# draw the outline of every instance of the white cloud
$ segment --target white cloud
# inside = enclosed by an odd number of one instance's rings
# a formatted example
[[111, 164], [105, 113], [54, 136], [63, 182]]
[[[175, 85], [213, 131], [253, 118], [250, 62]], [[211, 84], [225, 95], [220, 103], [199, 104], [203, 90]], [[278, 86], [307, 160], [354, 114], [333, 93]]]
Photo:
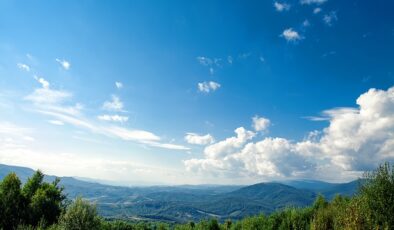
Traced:
[[315, 14], [317, 14], [321, 12], [323, 10], [319, 7], [318, 7], [314, 9], [313, 12]]
[[106, 110], [113, 111], [122, 111], [123, 109], [123, 103], [118, 96], [114, 95], [112, 95], [111, 98], [113, 100], [109, 101], [105, 101], [103, 104], [102, 108]]
[[[220, 58], [211, 58], [200, 56], [196, 58], [198, 62], [202, 65], [207, 67], [211, 75], [213, 75], [215, 71], [215, 68], [222, 67], [221, 63], [222, 61], [222, 59]], [[229, 56], [227, 59], [227, 60], [231, 65], [232, 61], [232, 58]]]
[[128, 121], [129, 117], [125, 116], [115, 115], [110, 115], [104, 114], [106, 115], [101, 115], [97, 117], [100, 120], [104, 121], [108, 121], [121, 122], [121, 123], [126, 122]]
[[237, 128], [233, 131], [237, 134], [237, 136], [231, 137], [219, 142], [213, 144], [208, 146], [204, 149], [204, 153], [206, 157], [212, 159], [216, 159], [241, 147], [249, 140], [253, 138], [255, 136], [255, 132], [249, 131], [242, 127]]
[[68, 70], [69, 70], [69, 69], [71, 66], [70, 62], [66, 61], [68, 60], [60, 59], [56, 58], [55, 60], [61, 65], [63, 69]]
[[[173, 184], [180, 184], [189, 183], [192, 178], [185, 175], [181, 172], [172, 168], [165, 168], [137, 163], [135, 159], [131, 158], [118, 158], [112, 154], [109, 156], [98, 156], [92, 157], [82, 152], [67, 152], [57, 149], [51, 151], [47, 151], [40, 149], [36, 149], [30, 145], [28, 141], [20, 139], [8, 140], [0, 138], [0, 162], [10, 165], [29, 167], [33, 169], [39, 169], [50, 175], [65, 176], [76, 176], [90, 178], [99, 178], [100, 180], [111, 181], [125, 185], [136, 185], [141, 180], [150, 184], [156, 184], [165, 182]], [[127, 174], [129, 179], [118, 179], [123, 177]], [[139, 178], [138, 180], [132, 178]]]
[[123, 88], [123, 83], [121, 82], [115, 82], [115, 85], [117, 89], [119, 89]]
[[219, 83], [211, 81], [207, 82], [204, 82], [198, 83], [198, 90], [202, 92], [208, 93], [212, 91], [216, 91], [217, 89], [221, 87], [221, 85]]
[[147, 141], [145, 142], [141, 142], [151, 146], [161, 148], [173, 150], [190, 150], [190, 148], [180, 145], [169, 143], [165, 143], [155, 142]]
[[60, 126], [64, 125], [64, 122], [57, 120], [49, 120], [48, 122], [51, 124]]
[[35, 76], [34, 78], [40, 83], [42, 87], [40, 88], [35, 89], [34, 92], [24, 98], [26, 100], [28, 100], [36, 104], [52, 104], [59, 103], [71, 97], [73, 95], [72, 94], [66, 91], [50, 89], [50, 83], [43, 78], [40, 78]]
[[45, 80], [46, 79], [40, 77], [34, 76], [34, 79], [42, 85], [42, 88], [47, 89], [49, 89], [49, 85], [50, 86], [49, 82]]
[[338, 116], [342, 114], [358, 113], [358, 110], [354, 108], [344, 107], [337, 107], [337, 108], [326, 110], [324, 110], [321, 114], [321, 116], [307, 116], [303, 118], [313, 121], [328, 121], [332, 119], [333, 117]]
[[338, 19], [337, 15], [335, 11], [331, 11], [330, 13], [324, 15], [323, 20], [326, 25], [331, 26], [332, 26], [334, 22], [338, 20]]
[[[35, 89], [33, 93], [25, 97], [25, 100], [33, 101], [34, 111], [54, 118], [50, 123], [55, 124], [67, 123], [76, 127], [86, 129], [96, 134], [106, 135], [104, 136], [119, 138], [126, 141], [132, 141], [141, 144], [148, 145], [154, 147], [178, 150], [188, 150], [188, 148], [180, 145], [163, 143], [160, 137], [155, 134], [144, 130], [132, 129], [116, 126], [110, 126], [97, 124], [85, 118], [81, 112], [83, 106], [78, 103], [74, 106], [64, 105], [65, 100], [71, 98], [71, 94], [67, 92], [54, 90], [50, 89], [50, 84], [45, 79], [36, 77], [36, 79], [42, 86], [41, 88]], [[109, 110], [114, 110], [119, 111], [123, 109], [123, 104], [118, 97], [112, 95], [112, 101], [105, 102], [102, 108]], [[127, 117], [117, 115], [109, 116], [105, 116], [98, 117], [104, 120], [108, 119], [114, 121], [123, 122], [127, 120]]]
[[213, 60], [209, 58], [201, 56], [199, 56], [198, 58], [197, 56], [197, 60], [201, 65], [208, 66], [212, 66], [210, 65], [214, 64]]
[[195, 158], [184, 161], [187, 170], [203, 173], [209, 173], [233, 178], [237, 177], [248, 178], [270, 179], [284, 177], [289, 178], [311, 178], [337, 181], [353, 179], [364, 171], [375, 168], [381, 162], [394, 160], [394, 87], [387, 90], [370, 89], [356, 100], [358, 108], [336, 108], [322, 112], [324, 118], [328, 120], [329, 125], [321, 131], [312, 131], [306, 139], [297, 142], [281, 138], [268, 137], [256, 142], [245, 141], [235, 147], [218, 147], [218, 144], [225, 146], [230, 138], [207, 147], [204, 152], [204, 158], [199, 159]]
[[5, 134], [11, 136], [22, 136], [22, 137], [30, 133], [31, 131], [30, 129], [21, 127], [9, 122], [0, 122], [0, 134]]
[[30, 71], [30, 67], [26, 64], [21, 63], [17, 63], [17, 67], [22, 70], [29, 72]]
[[290, 9], [291, 6], [289, 4], [285, 3], [280, 3], [275, 1], [274, 4], [275, 9], [280, 12], [285, 11], [291, 10]]
[[304, 20], [302, 25], [305, 27], [311, 26], [310, 25], [310, 24], [309, 20], [305, 19], [307, 20]]
[[267, 131], [271, 123], [269, 119], [262, 117], [256, 116], [252, 118], [253, 123], [252, 125], [255, 130], [255, 131], [259, 131], [263, 132]]
[[187, 133], [185, 137], [185, 140], [190, 144], [203, 145], [212, 144], [214, 142], [214, 138], [209, 134], [203, 135], [199, 135], [195, 133]]
[[288, 41], [294, 42], [302, 39], [302, 38], [299, 33], [291, 28], [287, 28], [289, 29], [285, 29], [281, 35], [283, 37]]
[[322, 4], [326, 2], [328, 0], [300, 0], [300, 3], [304, 5], [305, 3], [305, 5], [318, 4]]

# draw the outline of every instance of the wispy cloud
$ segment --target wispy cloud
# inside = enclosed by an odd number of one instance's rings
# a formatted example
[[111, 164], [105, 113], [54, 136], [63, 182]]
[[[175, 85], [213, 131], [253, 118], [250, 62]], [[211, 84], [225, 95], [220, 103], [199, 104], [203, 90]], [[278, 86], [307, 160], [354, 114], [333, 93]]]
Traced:
[[66, 91], [58, 90], [54, 90], [50, 89], [50, 85], [49, 82], [44, 79], [45, 78], [35, 76], [36, 81], [40, 83], [42, 87], [40, 88], [35, 89], [34, 92], [25, 97], [24, 99], [27, 100], [31, 101], [36, 104], [52, 104], [61, 102], [71, 97], [73, 95], [72, 94]]
[[55, 60], [61, 65], [63, 69], [68, 70], [70, 69], [71, 65], [69, 61], [62, 59], [56, 58]]
[[[170, 143], [164, 143], [159, 136], [149, 131], [127, 128], [114, 125], [107, 125], [95, 123], [94, 121], [87, 118], [82, 114], [82, 106], [78, 103], [74, 106], [69, 106], [64, 104], [65, 100], [71, 98], [71, 94], [67, 92], [50, 89], [50, 83], [44, 79], [36, 77], [36, 80], [41, 84], [40, 88], [35, 89], [33, 93], [25, 97], [26, 100], [33, 102], [33, 111], [54, 118], [49, 121], [52, 124], [58, 125], [69, 124], [80, 129], [87, 129], [93, 133], [121, 139], [127, 141], [132, 141], [141, 144], [161, 148], [179, 150], [188, 150], [188, 148], [183, 146]], [[104, 103], [103, 107], [110, 110], [123, 110], [123, 104], [118, 97], [113, 96], [111, 101]], [[122, 122], [127, 121], [128, 117], [116, 115], [103, 115], [98, 117], [98, 119]]]
[[114, 95], [111, 96], [111, 101], [105, 101], [102, 106], [103, 109], [110, 111], [122, 111], [123, 109], [123, 103], [118, 96]]
[[206, 66], [210, 66], [214, 63], [213, 60], [207, 57], [200, 56], [196, 58], [198, 62], [202, 65]]
[[30, 70], [30, 66], [26, 65], [28, 64], [21, 63], [17, 63], [17, 67], [22, 70], [29, 72]]
[[221, 87], [221, 85], [219, 83], [211, 81], [207, 82], [204, 82], [198, 83], [198, 89], [201, 93], [202, 92], [208, 93], [212, 91], [216, 91], [217, 89]]
[[291, 6], [290, 5], [286, 3], [282, 3], [278, 2], [275, 1], [274, 4], [275, 9], [279, 12], [281, 12], [290, 10]]
[[332, 24], [338, 20], [337, 13], [334, 11], [332, 11], [330, 12], [329, 13], [324, 15], [323, 20], [326, 25], [330, 26], [334, 25]]
[[233, 57], [232, 56], [228, 56], [227, 59], [228, 63], [231, 64], [233, 63]]
[[304, 28], [305, 27], [309, 27], [310, 25], [310, 24], [309, 20], [305, 19], [302, 24]]
[[35, 139], [29, 135], [33, 134], [32, 133], [32, 130], [28, 128], [21, 127], [9, 122], [0, 122], [0, 142], [2, 138], [3, 139], [10, 142], [13, 142], [14, 139], [20, 139], [28, 141], [32, 141]]
[[115, 82], [115, 85], [117, 89], [119, 89], [123, 88], [123, 83], [121, 82], [117, 82], [119, 81]]
[[48, 122], [51, 124], [60, 126], [64, 125], [64, 122], [57, 120], [49, 120]]
[[100, 120], [104, 121], [108, 121], [121, 122], [121, 123], [126, 122], [128, 121], [129, 117], [125, 116], [115, 115], [110, 115], [104, 114], [106, 115], [101, 115], [97, 117]]
[[282, 33], [281, 36], [287, 40], [288, 41], [293, 42], [303, 39], [303, 37], [296, 31], [292, 28], [287, 28], [289, 29], [285, 29]]
[[328, 0], [300, 0], [300, 3], [305, 5], [318, 4], [322, 4], [326, 2]]
[[308, 116], [302, 117], [308, 120], [315, 121], [328, 121], [332, 119], [334, 117], [338, 117], [343, 114], [354, 114], [358, 112], [358, 110], [354, 108], [348, 107], [339, 107], [331, 109], [322, 111], [319, 116]]
[[208, 69], [211, 75], [213, 75], [215, 71], [215, 68], [221, 67], [222, 58], [210, 58], [202, 56], [199, 56], [196, 58], [198, 62], [202, 65], [206, 67], [208, 67]]

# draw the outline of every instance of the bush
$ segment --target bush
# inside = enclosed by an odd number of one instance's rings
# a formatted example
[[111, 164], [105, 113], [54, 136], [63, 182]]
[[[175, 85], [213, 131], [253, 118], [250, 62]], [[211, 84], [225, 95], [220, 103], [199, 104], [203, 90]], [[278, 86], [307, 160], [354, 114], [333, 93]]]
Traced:
[[79, 196], [67, 209], [65, 213], [61, 216], [60, 221], [60, 226], [67, 230], [93, 230], [100, 229], [101, 224], [101, 220], [97, 214], [96, 207], [88, 202], [83, 200]]

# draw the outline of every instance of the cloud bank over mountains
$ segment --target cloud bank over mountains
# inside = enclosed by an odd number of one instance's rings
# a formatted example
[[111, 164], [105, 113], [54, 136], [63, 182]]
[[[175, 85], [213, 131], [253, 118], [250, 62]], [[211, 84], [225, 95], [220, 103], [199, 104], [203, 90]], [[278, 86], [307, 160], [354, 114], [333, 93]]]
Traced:
[[[246, 130], [243, 126], [235, 130], [236, 135], [205, 147], [203, 158], [194, 158], [183, 161], [187, 171], [221, 177], [257, 177], [266, 179], [291, 178], [311, 178], [331, 180], [346, 180], [355, 177], [365, 170], [370, 170], [383, 161], [394, 160], [394, 87], [387, 90], [370, 89], [356, 100], [358, 108], [335, 108], [324, 112], [326, 119], [329, 123], [327, 127], [320, 131], [312, 131], [305, 140], [295, 141], [279, 137], [265, 137], [258, 139], [253, 131]], [[257, 118], [253, 118], [254, 126], [256, 131], [263, 130], [262, 125], [270, 122], [256, 122]]]

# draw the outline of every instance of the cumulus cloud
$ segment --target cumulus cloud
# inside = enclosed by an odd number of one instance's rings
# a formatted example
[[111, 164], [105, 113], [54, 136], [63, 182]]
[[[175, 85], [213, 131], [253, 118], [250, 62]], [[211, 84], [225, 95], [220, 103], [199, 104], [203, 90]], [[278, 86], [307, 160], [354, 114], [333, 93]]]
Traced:
[[[353, 179], [364, 171], [375, 168], [381, 162], [394, 160], [394, 87], [387, 90], [371, 89], [359, 97], [356, 101], [358, 108], [345, 108], [341, 107], [327, 110], [322, 113], [329, 123], [327, 127], [320, 131], [312, 131], [305, 140], [294, 141], [283, 138], [273, 137], [267, 137], [255, 142], [249, 139], [236, 146], [229, 147], [223, 143], [235, 142], [233, 137], [206, 147], [204, 151], [204, 158], [195, 158], [184, 161], [187, 170], [203, 173], [215, 173], [215, 175], [264, 178], [268, 179], [285, 177], [296, 178], [312, 178], [330, 180], [344, 180]], [[217, 148], [220, 142], [221, 148]]]
[[338, 20], [337, 13], [335, 11], [331, 11], [330, 13], [324, 15], [323, 20], [326, 25], [331, 26], [332, 26], [334, 22]]
[[221, 85], [219, 83], [211, 81], [207, 82], [204, 82], [198, 83], [198, 89], [201, 93], [202, 92], [208, 93], [212, 91], [216, 91], [217, 89], [221, 87]]
[[290, 5], [286, 3], [284, 3], [276, 2], [275, 0], [274, 5], [275, 9], [279, 12], [291, 10], [290, 9], [291, 6]]
[[284, 38], [288, 41], [293, 42], [297, 41], [302, 39], [302, 37], [298, 32], [291, 28], [287, 28], [289, 29], [285, 29], [281, 35]]
[[125, 116], [115, 115], [110, 115], [104, 114], [106, 115], [101, 115], [97, 117], [100, 120], [104, 121], [108, 121], [121, 122], [121, 123], [126, 122], [128, 121], [129, 117]]
[[205, 156], [211, 159], [216, 159], [233, 151], [243, 146], [247, 141], [252, 139], [255, 135], [255, 133], [251, 131], [249, 131], [242, 127], [238, 127], [240, 128], [235, 129], [236, 136], [231, 137], [224, 140], [208, 146], [204, 149], [204, 152]]
[[256, 116], [252, 118], [253, 123], [252, 125], [255, 131], [259, 131], [263, 132], [267, 131], [267, 130], [271, 123], [269, 119], [262, 117]]
[[123, 83], [121, 82], [115, 82], [115, 85], [117, 89], [119, 89], [123, 88]]
[[301, 0], [300, 3], [304, 5], [318, 4], [322, 4], [326, 2], [328, 0]]
[[118, 96], [114, 95], [111, 96], [111, 101], [105, 101], [102, 106], [103, 109], [111, 111], [122, 111], [123, 109], [123, 103]]
[[209, 134], [204, 135], [200, 135], [195, 133], [187, 133], [185, 137], [185, 140], [190, 144], [203, 145], [212, 144], [214, 141], [214, 137]]
[[17, 67], [22, 70], [29, 72], [30, 71], [30, 67], [26, 64], [22, 63], [17, 63]]

